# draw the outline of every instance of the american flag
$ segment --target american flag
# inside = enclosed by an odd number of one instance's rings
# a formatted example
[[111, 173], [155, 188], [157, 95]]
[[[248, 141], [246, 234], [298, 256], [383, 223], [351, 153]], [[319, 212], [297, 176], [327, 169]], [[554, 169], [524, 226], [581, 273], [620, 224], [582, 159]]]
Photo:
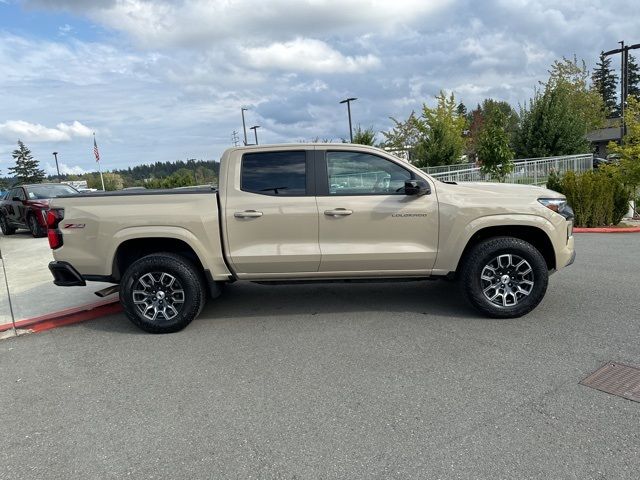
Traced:
[[98, 147], [94, 135], [94, 153], [96, 160], [96, 162], [99, 162], [100, 158]]

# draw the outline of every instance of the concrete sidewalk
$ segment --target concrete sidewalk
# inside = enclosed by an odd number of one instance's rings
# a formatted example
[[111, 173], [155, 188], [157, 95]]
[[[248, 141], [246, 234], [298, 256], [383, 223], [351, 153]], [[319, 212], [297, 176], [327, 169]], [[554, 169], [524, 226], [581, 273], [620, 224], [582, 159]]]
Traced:
[[[20, 231], [11, 236], [4, 236], [0, 234], [0, 249], [7, 275], [9, 291], [11, 296], [15, 321], [36, 317], [71, 308], [96, 302], [100, 300], [94, 292], [111, 284], [91, 282], [90, 286], [82, 287], [59, 287], [54, 285], [52, 276], [48, 269], [48, 263], [54, 259], [46, 238], [34, 238], [27, 232]], [[0, 325], [11, 323], [8, 297], [3, 272], [0, 270]]]

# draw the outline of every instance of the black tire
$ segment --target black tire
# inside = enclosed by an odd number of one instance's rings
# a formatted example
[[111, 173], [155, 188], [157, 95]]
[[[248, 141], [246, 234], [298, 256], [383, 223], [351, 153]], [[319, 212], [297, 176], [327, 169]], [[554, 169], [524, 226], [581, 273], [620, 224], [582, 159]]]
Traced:
[[[198, 268], [189, 260], [179, 255], [161, 252], [143, 257], [131, 264], [124, 274], [120, 284], [120, 300], [126, 315], [131, 322], [143, 330], [152, 333], [172, 333], [183, 329], [200, 314], [207, 297], [204, 280]], [[151, 284], [151, 277], [156, 283], [150, 289], [145, 286]], [[169, 277], [173, 278], [172, 286], [166, 284], [171, 281]], [[175, 314], [171, 310], [167, 312], [167, 308], [174, 308]], [[182, 302], [179, 302], [180, 295], [182, 291]], [[158, 310], [163, 307], [164, 314]], [[165, 306], [171, 302], [172, 307]], [[153, 316], [155, 320], [148, 317]]]
[[0, 215], [0, 228], [4, 236], [5, 235], [11, 235], [15, 234], [16, 230], [16, 228], [11, 226], [10, 225], [5, 215]]
[[[473, 247], [463, 261], [460, 277], [463, 293], [472, 306], [485, 315], [494, 318], [514, 318], [522, 316], [533, 310], [543, 300], [548, 284], [548, 269], [544, 257], [534, 246], [523, 240], [511, 237], [495, 237], [481, 242]], [[509, 263], [513, 263], [512, 267], [505, 267]], [[515, 264], [521, 265], [516, 269]]]
[[47, 234], [46, 230], [38, 223], [35, 214], [30, 214], [27, 219], [28, 226], [31, 233], [34, 238], [45, 237]]

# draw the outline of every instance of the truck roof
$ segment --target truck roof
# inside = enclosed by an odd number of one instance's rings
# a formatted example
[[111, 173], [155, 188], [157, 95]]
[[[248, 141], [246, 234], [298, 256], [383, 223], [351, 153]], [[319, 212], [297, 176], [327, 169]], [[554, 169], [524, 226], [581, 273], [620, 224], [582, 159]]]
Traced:
[[295, 148], [321, 147], [326, 148], [342, 148], [367, 149], [377, 151], [381, 151], [390, 154], [392, 153], [377, 147], [359, 144], [336, 142], [302, 142], [300, 143], [290, 143], [250, 145], [233, 147], [228, 148], [225, 152], [228, 152], [242, 150], [262, 150], [271, 149], [288, 148], [286, 149]]

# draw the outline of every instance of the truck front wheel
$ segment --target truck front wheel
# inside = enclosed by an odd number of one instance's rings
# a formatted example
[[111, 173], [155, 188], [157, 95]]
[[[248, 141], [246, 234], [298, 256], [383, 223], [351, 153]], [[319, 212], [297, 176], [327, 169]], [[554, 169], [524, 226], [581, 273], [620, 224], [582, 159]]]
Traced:
[[203, 278], [196, 266], [184, 257], [170, 253], [158, 253], [143, 257], [133, 263], [125, 272], [120, 283], [120, 298], [126, 315], [130, 321], [143, 330], [152, 333], [169, 333], [178, 331], [186, 327], [201, 311], [206, 300], [206, 292]]
[[466, 257], [462, 266], [460, 278], [464, 294], [470, 303], [483, 314], [495, 318], [513, 318], [522, 316], [533, 310], [540, 302], [544, 296], [548, 285], [548, 270], [544, 257], [534, 246], [521, 239], [510, 237], [495, 237], [483, 241], [474, 246]]

